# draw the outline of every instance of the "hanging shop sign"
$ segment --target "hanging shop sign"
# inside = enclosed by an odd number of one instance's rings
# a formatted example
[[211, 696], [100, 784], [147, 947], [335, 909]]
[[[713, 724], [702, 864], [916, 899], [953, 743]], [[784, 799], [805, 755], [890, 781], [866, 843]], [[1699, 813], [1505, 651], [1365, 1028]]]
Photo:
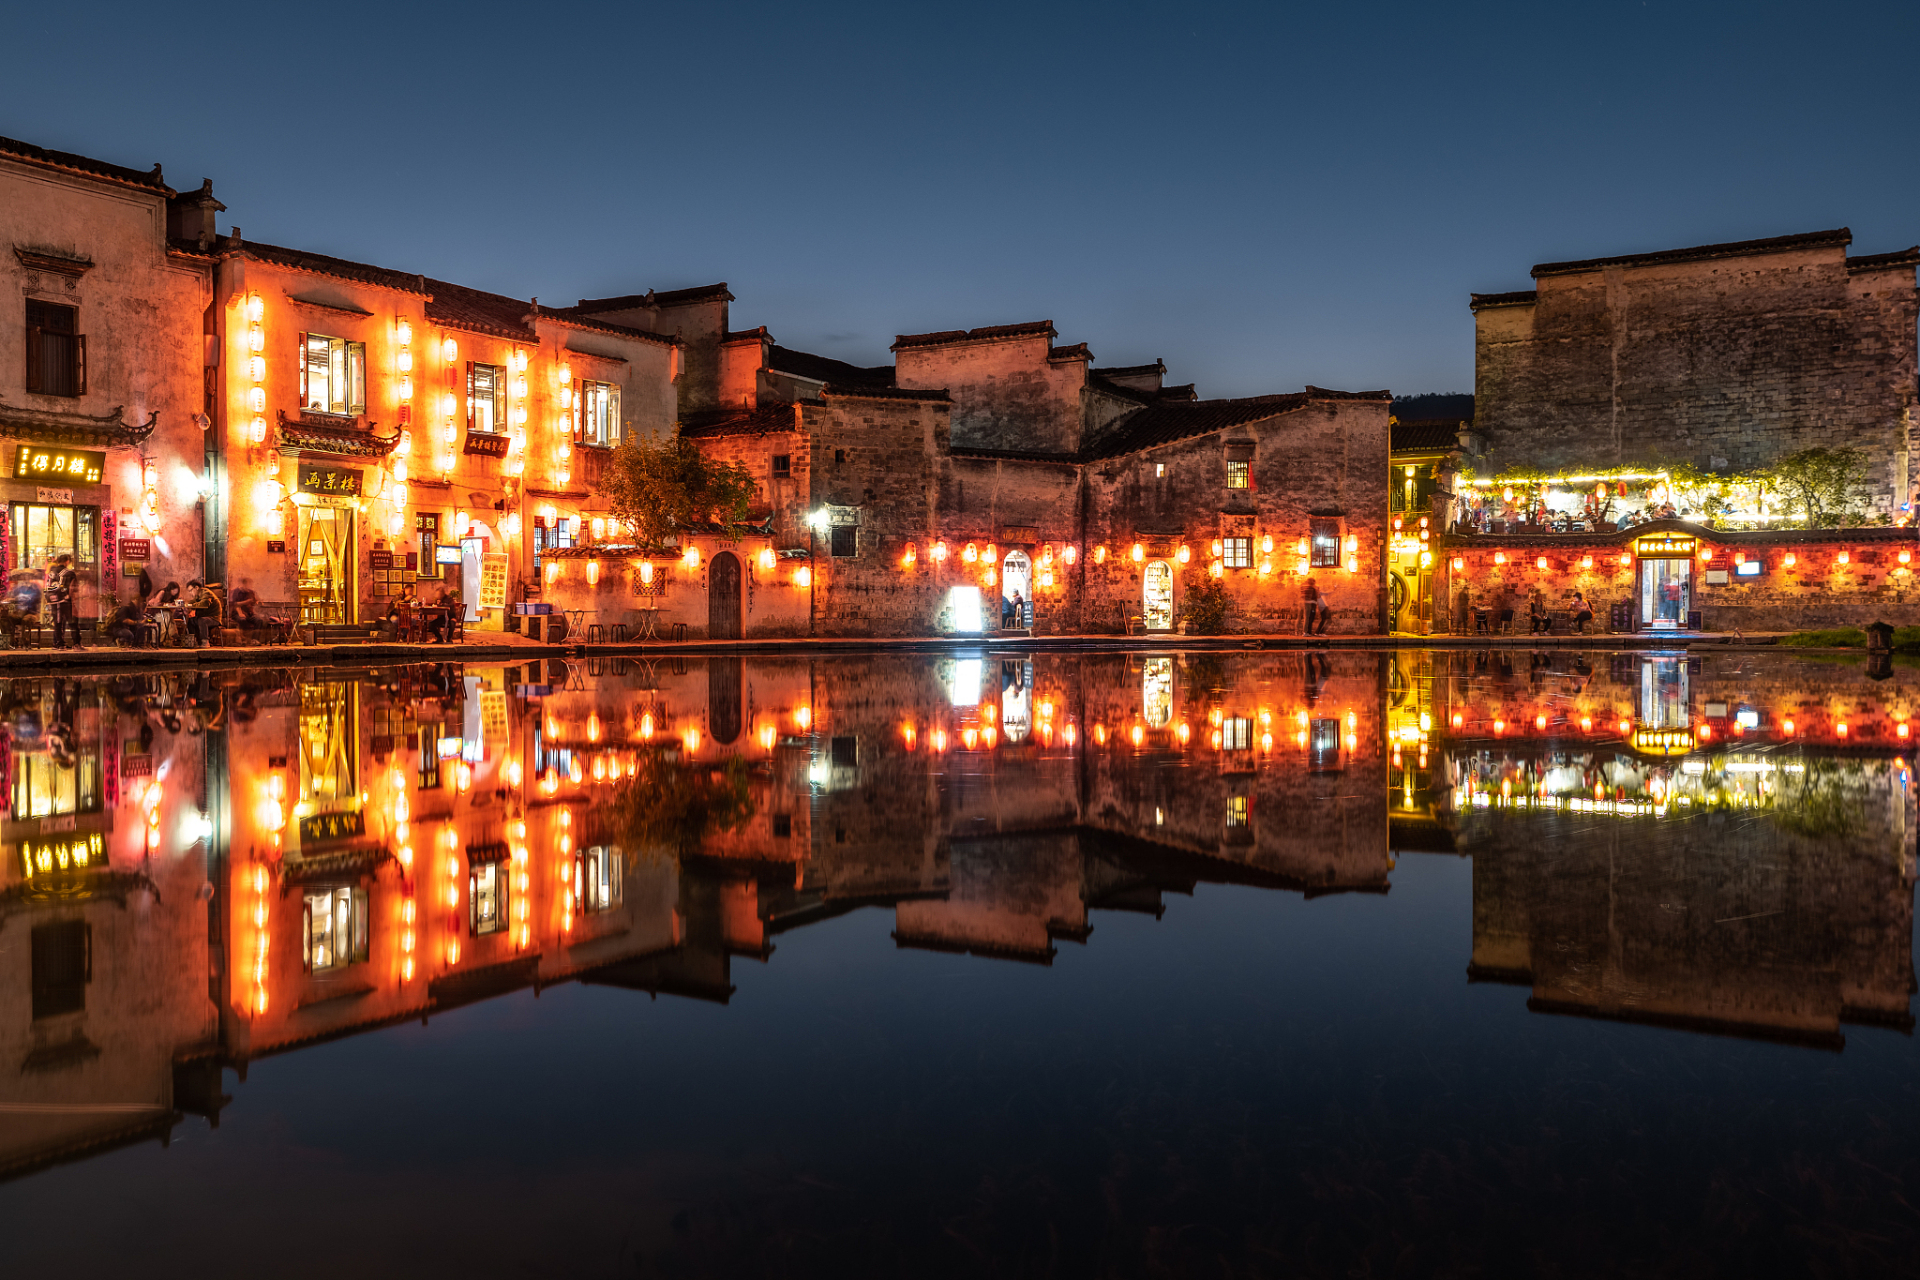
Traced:
[[284, 554], [286, 550], [286, 542], [282, 539], [267, 540], [266, 549], [269, 554]]
[[300, 463], [298, 473], [299, 492], [344, 497], [359, 497], [362, 492], [362, 470], [320, 464]]
[[463, 450], [464, 454], [500, 458], [504, 458], [509, 451], [510, 437], [503, 435], [498, 435], [469, 431], [466, 436]]
[[151, 559], [151, 539], [123, 538], [118, 541], [120, 556], [124, 561], [147, 561]]
[[1635, 555], [1642, 559], [1691, 559], [1697, 552], [1697, 538], [1692, 535], [1676, 534], [1660, 534], [1641, 537], [1635, 540]]
[[21, 444], [16, 451], [14, 475], [16, 479], [63, 479], [85, 484], [101, 484], [106, 454], [102, 451], [77, 450], [26, 444]]
[[39, 487], [36, 491], [36, 501], [41, 504], [48, 505], [73, 505], [74, 501], [72, 489]]
[[299, 822], [299, 833], [302, 843], [354, 838], [365, 835], [365, 820], [363, 812], [344, 812], [320, 813], [301, 818]]

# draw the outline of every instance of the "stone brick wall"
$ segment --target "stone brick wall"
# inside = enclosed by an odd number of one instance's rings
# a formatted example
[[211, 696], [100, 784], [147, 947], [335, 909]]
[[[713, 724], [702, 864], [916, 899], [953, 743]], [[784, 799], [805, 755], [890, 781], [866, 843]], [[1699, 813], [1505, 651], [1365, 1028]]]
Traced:
[[1082, 395], [1087, 369], [1085, 360], [1049, 360], [1051, 329], [1009, 337], [981, 338], [961, 336], [948, 343], [896, 347], [896, 383], [901, 388], [948, 390], [954, 398], [953, 442], [958, 447], [1067, 453], [1079, 451], [1082, 435]]
[[[1555, 614], [1555, 632], [1566, 633], [1571, 592], [1579, 590], [1596, 611], [1589, 631], [1606, 632], [1614, 603], [1635, 603], [1640, 563], [1632, 554], [1635, 537], [1651, 529], [1672, 528], [1690, 530], [1711, 559], [1694, 561], [1691, 572], [1692, 609], [1700, 612], [1705, 631], [1789, 631], [1868, 624], [1879, 619], [1897, 626], [1920, 624], [1920, 543], [1911, 530], [1881, 528], [1758, 535], [1720, 532], [1664, 522], [1619, 534], [1593, 538], [1559, 537], [1456, 539], [1438, 552], [1437, 590], [1443, 591], [1447, 607], [1436, 610], [1436, 621], [1450, 615], [1454, 631], [1471, 631], [1471, 607], [1513, 608], [1516, 632], [1526, 630], [1528, 603], [1537, 591]], [[1764, 572], [1746, 579], [1733, 573], [1736, 557], [1762, 562]], [[1708, 583], [1708, 572], [1728, 574], [1726, 583]]]
[[[1388, 401], [1319, 400], [1266, 421], [1183, 440], [1089, 465], [1084, 506], [1087, 551], [1104, 545], [1107, 557], [1083, 556], [1083, 630], [1119, 632], [1128, 613], [1140, 613], [1143, 566], [1129, 552], [1138, 540], [1150, 558], [1175, 557], [1175, 607], [1182, 608], [1187, 584], [1206, 571], [1212, 542], [1231, 533], [1254, 537], [1254, 568], [1225, 570], [1224, 579], [1235, 601], [1232, 630], [1248, 632], [1297, 631], [1301, 625], [1304, 581], [1297, 571], [1297, 545], [1316, 516], [1338, 520], [1342, 538], [1341, 565], [1310, 570], [1333, 612], [1328, 632], [1370, 634], [1383, 630]], [[1231, 440], [1254, 443], [1251, 489], [1226, 488], [1226, 446]], [[1357, 538], [1355, 569], [1346, 569], [1348, 536]], [[1191, 558], [1182, 566], [1176, 558], [1179, 546], [1188, 546]], [[1261, 551], [1267, 537], [1274, 539], [1271, 553]], [[1271, 573], [1260, 573], [1262, 560], [1271, 562]]]
[[1470, 460], [1481, 470], [1611, 467], [1679, 460], [1718, 470], [1751, 468], [1804, 447], [1848, 445], [1869, 450], [1875, 506], [1883, 511], [1905, 500], [1909, 485], [1909, 429], [1916, 375], [1914, 255], [1895, 255], [1897, 262], [1847, 258], [1844, 232], [1810, 243], [1682, 261], [1647, 261], [1537, 269], [1535, 294], [1476, 298], [1476, 431], [1485, 444], [1485, 455]]

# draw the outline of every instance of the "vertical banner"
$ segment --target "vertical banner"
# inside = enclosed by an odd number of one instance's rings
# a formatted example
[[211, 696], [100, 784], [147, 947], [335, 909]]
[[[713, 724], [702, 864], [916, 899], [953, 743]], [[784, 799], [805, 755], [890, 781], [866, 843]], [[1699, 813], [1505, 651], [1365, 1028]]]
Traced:
[[103, 540], [102, 557], [102, 577], [99, 586], [99, 595], [104, 600], [111, 600], [117, 597], [118, 588], [119, 555], [117, 514], [110, 506], [101, 508], [101, 531]]

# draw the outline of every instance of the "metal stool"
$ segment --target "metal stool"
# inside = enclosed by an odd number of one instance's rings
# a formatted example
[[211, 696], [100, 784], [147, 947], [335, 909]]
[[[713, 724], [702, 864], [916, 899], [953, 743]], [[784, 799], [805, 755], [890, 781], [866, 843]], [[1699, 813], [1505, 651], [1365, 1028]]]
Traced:
[[628, 641], [629, 637], [629, 629], [626, 623], [616, 623], [611, 626], [611, 638], [616, 643]]
[[683, 622], [676, 622], [671, 624], [671, 639], [675, 642], [684, 642], [687, 637], [687, 624]]
[[586, 638], [589, 643], [604, 643], [606, 639], [606, 629], [604, 625], [596, 622], [587, 626], [586, 633]]

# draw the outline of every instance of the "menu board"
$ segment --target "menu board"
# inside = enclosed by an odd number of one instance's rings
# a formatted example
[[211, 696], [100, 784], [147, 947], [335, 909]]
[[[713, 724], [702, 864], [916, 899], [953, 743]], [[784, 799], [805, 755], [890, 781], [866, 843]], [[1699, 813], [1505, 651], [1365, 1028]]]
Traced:
[[481, 573], [478, 591], [477, 606], [482, 609], [504, 609], [507, 603], [508, 557], [507, 553], [489, 553], [482, 556]]

